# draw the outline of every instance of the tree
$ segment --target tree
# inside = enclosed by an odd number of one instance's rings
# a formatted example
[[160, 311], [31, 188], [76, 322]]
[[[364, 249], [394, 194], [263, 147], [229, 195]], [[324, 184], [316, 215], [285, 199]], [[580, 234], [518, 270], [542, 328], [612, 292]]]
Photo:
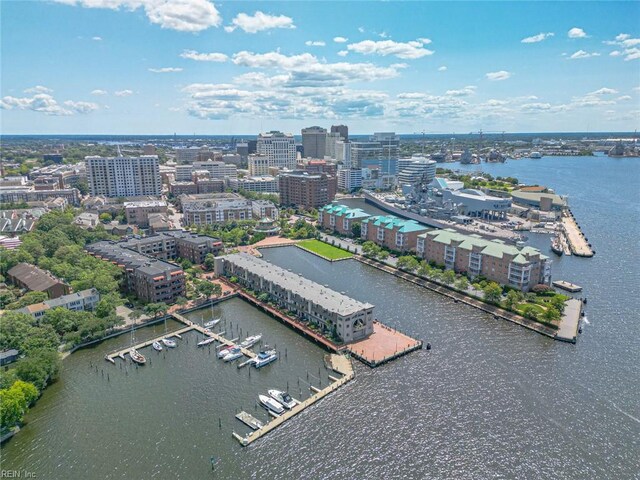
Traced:
[[387, 250], [380, 249], [378, 255], [377, 254], [378, 259], [382, 260], [382, 261], [386, 260], [389, 256], [389, 252], [385, 251]]
[[106, 212], [99, 215], [99, 219], [102, 223], [106, 224], [111, 222], [113, 218], [111, 214]]
[[0, 291], [0, 309], [4, 309], [8, 304], [10, 304], [16, 300], [15, 294], [14, 294], [11, 290], [8, 289]]
[[360, 238], [361, 236], [361, 224], [359, 223], [353, 223], [351, 227], [351, 232], [355, 238]]
[[469, 281], [466, 276], [463, 275], [458, 278], [455, 282], [454, 286], [459, 290], [465, 291], [468, 289], [469, 285]]
[[522, 292], [514, 290], [510, 290], [506, 295], [505, 304], [506, 308], [510, 309], [514, 309], [517, 305], [523, 301], [523, 296]]
[[222, 295], [222, 288], [220, 284], [216, 283], [211, 283], [211, 284], [213, 287], [212, 295], [218, 297]]
[[197, 292], [206, 298], [209, 298], [212, 294], [214, 290], [213, 284], [211, 282], [205, 281], [199, 281], [196, 287]]
[[95, 315], [99, 318], [105, 318], [110, 315], [115, 314], [117, 306], [122, 303], [120, 296], [114, 293], [110, 293], [102, 296], [102, 297], [96, 306]]
[[499, 303], [502, 295], [502, 289], [500, 285], [494, 282], [490, 282], [483, 288], [484, 298], [488, 303]]
[[442, 276], [442, 280], [446, 285], [450, 285], [453, 284], [456, 279], [456, 276], [454, 271], [450, 269], [448, 269], [443, 272]]
[[410, 255], [405, 255], [407, 256], [402, 256], [398, 258], [397, 263], [397, 268], [408, 271], [413, 272], [419, 267], [419, 263], [416, 258]]
[[425, 276], [429, 276], [431, 272], [431, 268], [427, 261], [423, 260], [424, 261], [421, 261], [417, 271], [418, 275]]
[[215, 257], [212, 253], [208, 253], [205, 257], [204, 262], [204, 266], [207, 271], [213, 271], [215, 262]]
[[258, 300], [264, 303], [268, 302], [269, 298], [269, 294], [267, 293], [261, 293], [258, 297], [257, 296]]
[[555, 321], [560, 320], [561, 316], [561, 313], [553, 306], [549, 305], [543, 313], [542, 315], [544, 320], [548, 322], [552, 322]]
[[565, 308], [566, 304], [565, 305], [566, 298], [563, 294], [558, 294], [556, 295], [550, 299], [550, 302], [553, 307], [558, 313], [560, 315], [563, 313]]
[[14, 310], [22, 308], [26, 306], [42, 302], [48, 299], [48, 295], [46, 292], [34, 291], [30, 291], [25, 294], [17, 301], [7, 305], [7, 310]]
[[162, 316], [168, 311], [168, 306], [164, 303], [150, 303], [145, 306], [145, 311], [148, 315], [152, 315], [155, 320], [158, 316]]
[[183, 307], [188, 304], [188, 300], [184, 297], [181, 296], [176, 299], [176, 303], [178, 306]]

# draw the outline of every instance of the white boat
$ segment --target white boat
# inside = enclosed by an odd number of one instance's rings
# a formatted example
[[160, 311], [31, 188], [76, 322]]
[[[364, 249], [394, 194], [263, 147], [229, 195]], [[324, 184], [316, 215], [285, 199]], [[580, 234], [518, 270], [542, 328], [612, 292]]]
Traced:
[[222, 358], [226, 362], [230, 362], [235, 360], [243, 356], [243, 354], [240, 348], [241, 347], [236, 347], [232, 349], [231, 349], [229, 353]]
[[241, 348], [249, 348], [251, 347], [260, 341], [262, 337], [262, 333], [257, 335], [247, 337], [244, 341], [239, 344]]
[[214, 337], [208, 337], [197, 343], [197, 346], [204, 346], [208, 345], [212, 343], [216, 340]]
[[275, 413], [280, 414], [284, 412], [284, 407], [277, 401], [267, 396], [263, 395], [259, 395], [258, 398], [261, 404], [267, 408]]
[[169, 348], [175, 348], [177, 345], [176, 341], [171, 339], [165, 338], [164, 337], [161, 341], [163, 345], [164, 345]]
[[256, 368], [260, 368], [276, 360], [278, 357], [276, 350], [269, 350], [265, 351], [262, 351], [255, 357], [254, 361], [254, 365]]
[[223, 349], [218, 352], [218, 358], [223, 358], [228, 354], [229, 354], [232, 349], [235, 348], [235, 345], [230, 345]]
[[221, 318], [218, 318], [204, 323], [204, 327], [206, 328], [210, 328], [213, 327], [218, 324], [221, 320]]
[[156, 341], [155, 340], [152, 344], [153, 349], [157, 351], [162, 351], [163, 349], [162, 345], [160, 342]]
[[297, 403], [287, 392], [281, 391], [274, 389], [270, 389], [268, 392], [269, 396], [276, 400], [286, 408], [291, 409], [295, 407]]
[[129, 354], [132, 360], [136, 363], [143, 365], [146, 363], [146, 358], [141, 354], [134, 348], [132, 348], [129, 352]]

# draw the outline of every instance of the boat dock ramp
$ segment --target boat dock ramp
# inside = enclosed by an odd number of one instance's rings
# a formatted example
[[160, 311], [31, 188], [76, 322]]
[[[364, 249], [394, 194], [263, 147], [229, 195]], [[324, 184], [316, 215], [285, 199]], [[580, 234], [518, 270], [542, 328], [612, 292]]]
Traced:
[[[288, 420], [342, 386], [354, 378], [355, 374], [351, 361], [347, 356], [331, 354], [328, 362], [331, 369], [341, 375], [341, 378], [331, 377], [332, 383], [323, 389], [318, 389], [314, 387], [310, 387], [314, 394], [304, 401], [298, 402], [296, 406], [279, 415], [274, 414], [275, 418], [262, 426], [249, 433], [243, 437], [235, 432], [231, 433], [242, 446], [247, 446], [270, 432]], [[240, 420], [246, 423], [245, 421], [236, 416]]]

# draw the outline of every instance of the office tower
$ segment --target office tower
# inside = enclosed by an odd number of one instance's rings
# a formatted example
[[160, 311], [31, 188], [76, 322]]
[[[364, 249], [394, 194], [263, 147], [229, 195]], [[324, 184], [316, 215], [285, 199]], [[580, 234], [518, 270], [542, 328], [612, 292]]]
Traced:
[[349, 139], [348, 134], [348, 126], [344, 125], [332, 125], [330, 131], [330, 132], [335, 133], [339, 133], [342, 138], [343, 138], [346, 143]]
[[257, 154], [268, 157], [270, 167], [276, 167], [294, 170], [296, 166], [296, 147], [294, 138], [292, 134], [287, 134], [277, 131], [272, 131], [259, 134], [257, 142]]
[[311, 158], [317, 158], [321, 159], [324, 158], [326, 145], [327, 130], [318, 126], [312, 126], [301, 130], [302, 136], [302, 146], [303, 144], [304, 157]]
[[127, 197], [153, 195], [160, 195], [162, 191], [161, 176], [160, 177], [158, 156], [154, 155], [135, 157], [111, 157], [89, 156], [85, 157], [88, 182], [92, 196], [103, 195], [109, 197]]

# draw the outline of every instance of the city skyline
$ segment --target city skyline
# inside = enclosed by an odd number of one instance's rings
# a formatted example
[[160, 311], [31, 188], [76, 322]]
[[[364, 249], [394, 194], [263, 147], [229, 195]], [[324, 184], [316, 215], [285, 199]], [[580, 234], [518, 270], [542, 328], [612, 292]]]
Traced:
[[206, 0], [167, 2], [156, 0], [58, 0], [51, 2], [2, 2], [3, 80], [0, 93], [3, 134], [231, 134], [280, 130], [298, 135], [302, 127], [346, 123], [353, 132], [394, 131], [402, 132], [461, 133], [478, 130], [515, 132], [584, 131], [634, 131], [640, 114], [638, 3], [470, 3], [316, 2], [211, 3]]

